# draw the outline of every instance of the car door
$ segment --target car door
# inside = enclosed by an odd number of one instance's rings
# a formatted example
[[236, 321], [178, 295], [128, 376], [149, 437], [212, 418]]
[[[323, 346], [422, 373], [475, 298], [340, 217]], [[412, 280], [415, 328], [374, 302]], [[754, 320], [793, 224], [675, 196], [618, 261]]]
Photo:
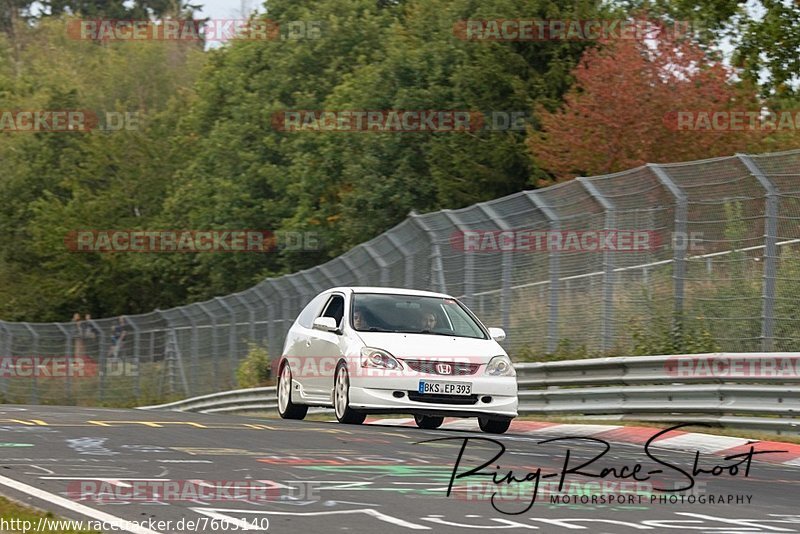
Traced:
[[308, 379], [313, 377], [313, 363], [308, 361], [311, 356], [311, 339], [318, 331], [312, 329], [313, 321], [320, 313], [329, 298], [330, 294], [322, 293], [314, 298], [301, 312], [287, 334], [283, 355], [288, 361], [292, 370], [293, 380], [299, 383], [305, 396], [309, 390]]
[[[333, 379], [337, 362], [342, 355], [341, 351], [342, 339], [341, 333], [331, 332], [314, 329], [310, 337], [309, 356], [314, 361], [313, 376], [306, 376], [308, 391], [315, 396], [319, 395], [329, 399], [333, 386]], [[345, 315], [345, 296], [341, 293], [332, 293], [318, 317], [330, 317], [336, 320], [337, 327], [341, 332]]]

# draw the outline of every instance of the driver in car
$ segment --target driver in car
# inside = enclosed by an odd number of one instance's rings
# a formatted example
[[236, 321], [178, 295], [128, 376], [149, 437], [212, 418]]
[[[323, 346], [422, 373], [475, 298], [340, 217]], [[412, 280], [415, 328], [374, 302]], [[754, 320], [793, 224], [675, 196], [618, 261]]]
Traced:
[[420, 328], [424, 331], [433, 331], [435, 327], [437, 322], [436, 317], [433, 313], [425, 313], [422, 318]]
[[356, 330], [366, 330], [370, 328], [366, 320], [365, 314], [362, 309], [356, 308], [353, 313], [353, 325]]

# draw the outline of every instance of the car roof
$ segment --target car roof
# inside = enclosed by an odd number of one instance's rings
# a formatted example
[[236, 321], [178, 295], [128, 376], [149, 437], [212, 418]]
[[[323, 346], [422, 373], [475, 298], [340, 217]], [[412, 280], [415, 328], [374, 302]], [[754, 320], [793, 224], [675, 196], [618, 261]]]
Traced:
[[332, 288], [327, 291], [351, 291], [354, 293], [373, 293], [384, 294], [401, 295], [424, 296], [444, 298], [453, 298], [452, 296], [442, 293], [402, 288], [379, 287], [361, 286], [353, 286], [351, 287], [340, 287]]

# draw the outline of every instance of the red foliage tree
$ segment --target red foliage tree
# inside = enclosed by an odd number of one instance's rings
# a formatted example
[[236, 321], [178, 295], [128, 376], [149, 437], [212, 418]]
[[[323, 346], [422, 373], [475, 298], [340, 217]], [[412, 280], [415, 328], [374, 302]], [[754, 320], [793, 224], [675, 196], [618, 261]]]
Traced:
[[[576, 176], [605, 174], [639, 166], [648, 162], [659, 163], [682, 161], [725, 155], [754, 148], [765, 134], [756, 128], [744, 127], [725, 129], [711, 127], [701, 118], [715, 112], [746, 111], [759, 109], [754, 91], [731, 81], [731, 71], [718, 61], [714, 60], [691, 40], [677, 38], [665, 30], [646, 39], [604, 41], [586, 51], [573, 73], [576, 83], [566, 96], [561, 108], [551, 112], [540, 107], [537, 112], [541, 128], [531, 133], [527, 141], [533, 157], [539, 166], [561, 180]], [[677, 125], [677, 114], [681, 112], [692, 119]]]

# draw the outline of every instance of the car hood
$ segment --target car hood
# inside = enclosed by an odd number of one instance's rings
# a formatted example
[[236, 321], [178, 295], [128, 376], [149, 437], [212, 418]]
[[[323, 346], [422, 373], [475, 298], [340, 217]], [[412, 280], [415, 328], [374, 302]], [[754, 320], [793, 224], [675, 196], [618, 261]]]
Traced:
[[358, 332], [358, 336], [362, 339], [366, 346], [382, 349], [387, 351], [397, 358], [404, 359], [408, 358], [433, 360], [445, 358], [467, 358], [483, 363], [488, 362], [491, 357], [506, 353], [496, 341], [491, 339], [487, 340], [427, 334], [411, 334], [364, 332]]

